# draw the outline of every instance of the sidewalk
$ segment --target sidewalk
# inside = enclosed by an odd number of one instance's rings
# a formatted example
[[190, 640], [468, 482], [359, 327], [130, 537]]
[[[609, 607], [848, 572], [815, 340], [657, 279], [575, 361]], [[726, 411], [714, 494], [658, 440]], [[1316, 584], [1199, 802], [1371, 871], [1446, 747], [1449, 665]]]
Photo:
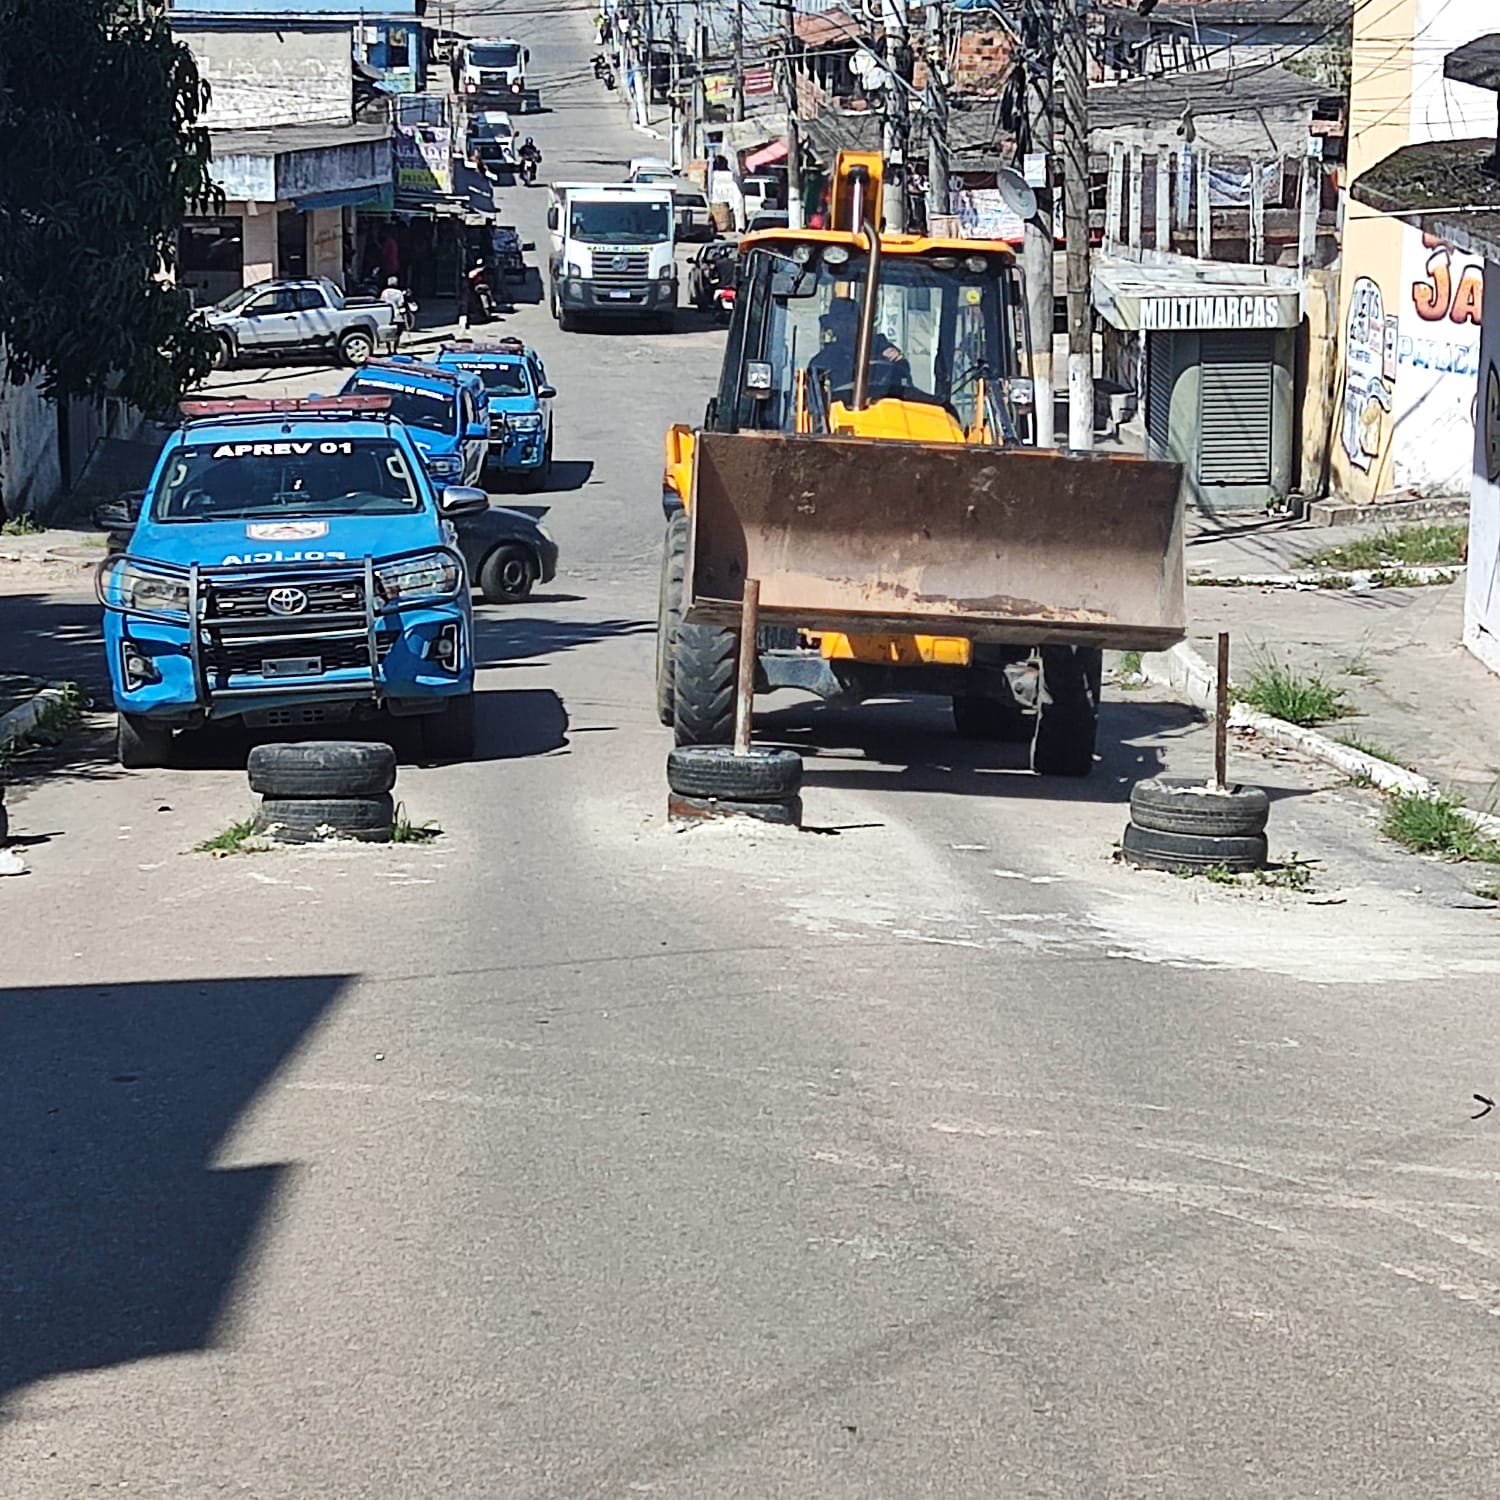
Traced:
[[[1374, 752], [1421, 772], [1480, 811], [1500, 808], [1500, 681], [1461, 646], [1465, 578], [1461, 569], [1454, 581], [1425, 587], [1328, 590], [1217, 586], [1195, 581], [1188, 589], [1190, 641], [1210, 661], [1218, 631], [1231, 632], [1233, 679], [1243, 687], [1257, 667], [1273, 659], [1303, 674], [1316, 673], [1343, 692], [1352, 710], [1349, 717], [1320, 726], [1330, 737], [1354, 739]], [[1380, 531], [1379, 523], [1333, 528], [1249, 514], [1240, 522], [1192, 516], [1187, 541], [1188, 571], [1192, 579], [1292, 572], [1313, 551]]]

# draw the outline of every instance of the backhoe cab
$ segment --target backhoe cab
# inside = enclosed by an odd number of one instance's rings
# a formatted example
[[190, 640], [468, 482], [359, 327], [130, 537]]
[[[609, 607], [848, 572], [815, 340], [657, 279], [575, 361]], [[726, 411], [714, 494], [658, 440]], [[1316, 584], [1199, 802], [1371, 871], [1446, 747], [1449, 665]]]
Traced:
[[1185, 634], [1180, 471], [1176, 465], [1035, 450], [1024, 283], [1008, 244], [879, 234], [870, 221], [880, 200], [880, 157], [845, 154], [836, 165], [829, 230], [775, 230], [748, 237], [740, 249], [735, 306], [719, 389], [698, 432], [675, 426], [668, 435], [664, 505], [668, 515], [658, 633], [658, 710], [681, 744], [726, 743], [731, 739], [738, 602], [747, 576], [761, 581], [757, 690], [796, 686], [832, 700], [927, 693], [949, 696], [960, 734], [1031, 744], [1031, 766], [1041, 774], [1087, 775], [1093, 760], [1103, 647], [1159, 649]]

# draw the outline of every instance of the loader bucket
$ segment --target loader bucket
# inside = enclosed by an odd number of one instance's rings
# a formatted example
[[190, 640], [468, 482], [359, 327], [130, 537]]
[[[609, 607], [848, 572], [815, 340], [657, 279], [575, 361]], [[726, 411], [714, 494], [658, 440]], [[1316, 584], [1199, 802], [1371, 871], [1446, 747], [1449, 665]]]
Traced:
[[1181, 466], [1133, 457], [811, 436], [703, 431], [697, 441], [686, 617], [693, 622], [735, 624], [746, 577], [759, 579], [761, 621], [850, 634], [912, 633], [1016, 644], [1073, 644], [1143, 651], [1168, 647], [1186, 636]]

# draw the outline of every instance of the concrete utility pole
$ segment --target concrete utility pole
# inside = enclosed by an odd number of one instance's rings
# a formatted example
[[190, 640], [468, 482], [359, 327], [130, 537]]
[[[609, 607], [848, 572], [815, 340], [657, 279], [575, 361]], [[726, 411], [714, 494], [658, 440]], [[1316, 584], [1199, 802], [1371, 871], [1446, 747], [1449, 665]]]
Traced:
[[744, 96], [744, 0], [734, 0], [733, 23], [733, 120], [742, 122], [745, 113]]
[[788, 203], [789, 226], [794, 229], [804, 227], [799, 104], [795, 62], [797, 43], [795, 28], [795, 0], [766, 0], [768, 8], [779, 11], [784, 22], [782, 57], [780, 61], [781, 79], [787, 119], [786, 134], [787, 143]]
[[1094, 403], [1089, 216], [1088, 132], [1087, 105], [1088, 64], [1086, 0], [1057, 0], [1058, 49], [1063, 91], [1064, 117], [1063, 143], [1069, 346], [1068, 375], [1069, 403], [1069, 447], [1076, 450], [1093, 449]]
[[903, 79], [904, 64], [908, 46], [906, 0], [885, 0], [883, 8], [885, 40], [885, 61], [890, 76], [885, 87], [884, 150], [886, 165], [882, 208], [885, 228], [893, 232], [903, 232], [906, 226], [905, 186], [910, 144], [909, 105]]
[[1035, 395], [1036, 446], [1049, 449], [1055, 445], [1055, 387], [1053, 362], [1055, 290], [1055, 205], [1052, 191], [1054, 142], [1052, 109], [1055, 62], [1054, 31], [1051, 14], [1041, 10], [1041, 0], [1034, 0], [1027, 6], [1022, 33], [1023, 65], [1028, 68], [1026, 97], [1031, 154], [1041, 157], [1045, 174], [1043, 183], [1037, 186], [1038, 213], [1025, 226], [1023, 261], [1027, 287]]
[[928, 171], [927, 208], [929, 232], [935, 215], [950, 213], [949, 181], [948, 116], [946, 74], [947, 52], [944, 8], [944, 0], [929, 0], [927, 12], [927, 89]]

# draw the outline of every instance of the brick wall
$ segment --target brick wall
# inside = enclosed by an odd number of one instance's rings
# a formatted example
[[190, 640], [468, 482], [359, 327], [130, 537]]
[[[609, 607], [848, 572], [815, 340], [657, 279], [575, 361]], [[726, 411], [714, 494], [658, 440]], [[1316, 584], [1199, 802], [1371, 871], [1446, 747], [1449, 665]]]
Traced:
[[992, 94], [1001, 91], [1012, 70], [1014, 44], [1009, 34], [999, 29], [965, 25], [959, 35], [953, 72], [953, 88], [958, 93]]

